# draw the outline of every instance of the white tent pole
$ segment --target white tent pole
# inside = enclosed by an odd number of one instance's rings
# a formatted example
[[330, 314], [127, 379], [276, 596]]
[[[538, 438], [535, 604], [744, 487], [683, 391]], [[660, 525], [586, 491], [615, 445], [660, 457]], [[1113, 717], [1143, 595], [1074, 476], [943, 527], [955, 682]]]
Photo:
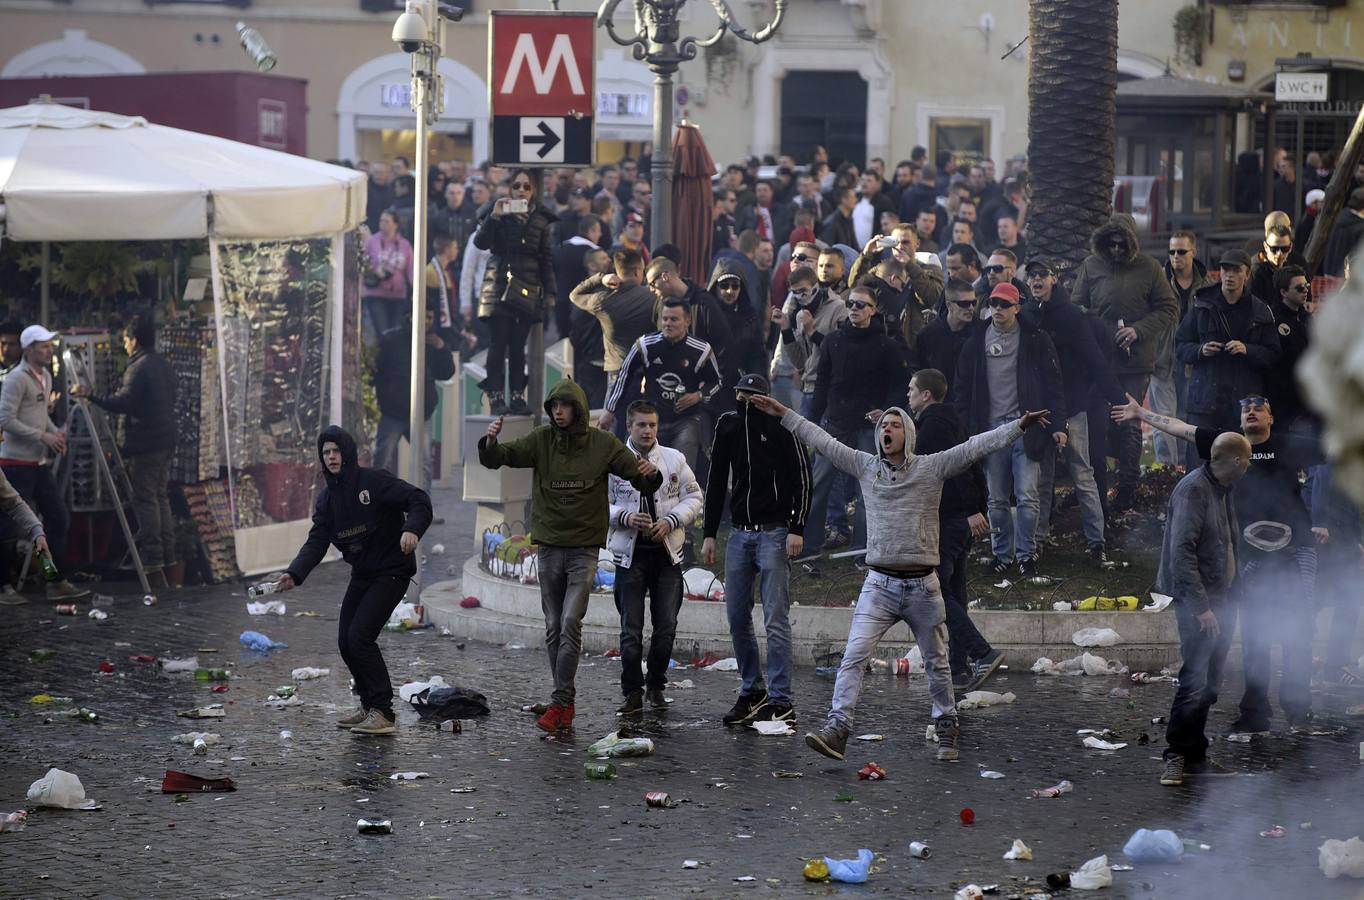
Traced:
[[329, 356], [330, 360], [329, 383], [329, 419], [331, 423], [344, 426], [342, 394], [343, 390], [343, 373], [344, 335], [346, 330], [345, 309], [345, 233], [333, 234], [331, 242], [332, 274], [331, 297], [332, 301], [329, 313]]
[[229, 417], [226, 363], [225, 358], [226, 348], [223, 311], [223, 293], [218, 239], [210, 234], [209, 241], [212, 292], [215, 324], [217, 335], [217, 354], [222, 404], [222, 417], [225, 460], [228, 477], [228, 495], [234, 530], [240, 529], [235, 504], [235, 489], [231, 448], [231, 422]]

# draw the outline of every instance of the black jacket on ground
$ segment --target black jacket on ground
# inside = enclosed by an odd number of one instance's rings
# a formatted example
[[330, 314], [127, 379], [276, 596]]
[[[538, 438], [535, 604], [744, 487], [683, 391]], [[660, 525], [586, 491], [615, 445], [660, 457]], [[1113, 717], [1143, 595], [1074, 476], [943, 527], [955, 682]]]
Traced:
[[1106, 349], [1096, 342], [1090, 320], [1095, 316], [1071, 304], [1068, 294], [1061, 285], [1055, 285], [1050, 300], [1044, 303], [1036, 302], [1025, 307], [1022, 314], [1033, 324], [1040, 326], [1051, 339], [1060, 364], [1065, 405], [1064, 411], [1053, 410], [1053, 414], [1068, 418], [1086, 410], [1095, 390], [1111, 404], [1125, 403], [1125, 393], [1116, 381]]
[[874, 321], [866, 328], [856, 328], [846, 319], [823, 342], [809, 420], [815, 423], [827, 421], [826, 429], [836, 434], [871, 426], [866, 417], [867, 412], [901, 405], [906, 392], [908, 377], [903, 345], [888, 336]]
[[172, 448], [178, 439], [174, 413], [177, 384], [175, 373], [168, 362], [156, 352], [139, 349], [129, 359], [119, 389], [112, 394], [90, 397], [91, 402], [111, 412], [126, 415], [124, 455], [135, 456]]
[[[374, 380], [377, 402], [382, 415], [406, 421], [410, 416], [411, 388], [411, 352], [412, 330], [410, 324], [385, 333], [379, 341]], [[425, 351], [426, 379], [424, 394], [425, 418], [430, 419], [437, 405], [435, 381], [453, 379], [456, 369], [453, 353], [454, 337], [438, 329], [436, 333], [443, 339], [446, 348], [440, 350], [427, 346]]]
[[[1020, 412], [1050, 410], [1049, 426], [1028, 429], [1024, 434], [1024, 443], [1029, 459], [1040, 460], [1052, 443], [1052, 435], [1065, 429], [1065, 420], [1055, 412], [1064, 408], [1064, 396], [1059, 366], [1053, 344], [1047, 334], [1021, 317], [1017, 324], [1022, 331], [1019, 342], [1017, 389]], [[988, 327], [981, 326], [973, 329], [958, 362], [956, 379], [958, 386], [953, 403], [970, 435], [983, 433], [991, 428], [985, 341]]]
[[409, 531], [421, 537], [432, 522], [432, 503], [426, 492], [381, 469], [358, 467], [355, 440], [339, 426], [329, 426], [319, 435], [317, 443], [320, 461], [323, 444], [335, 442], [343, 453], [342, 471], [335, 476], [322, 467], [326, 485], [316, 499], [311, 530], [306, 541], [286, 570], [296, 585], [300, 585], [325, 555], [329, 545], [335, 545], [352, 569], [352, 578], [361, 579], [390, 576], [411, 578], [416, 572], [416, 553], [404, 554], [399, 545], [401, 534]]
[[[952, 477], [945, 482], [940, 501], [939, 519], [942, 524], [987, 512], [988, 489], [982, 467], [978, 462], [965, 471]], [[966, 441], [968, 436], [955, 409], [947, 403], [937, 402], [922, 411], [916, 420], [915, 453], [921, 455], [945, 451]]]
[[721, 523], [727, 494], [732, 522], [735, 526], [756, 525], [778, 525], [786, 527], [791, 535], [804, 535], [812, 494], [812, 480], [808, 458], [792, 433], [782, 426], [779, 418], [762, 412], [745, 402], [718, 419], [710, 455], [710, 469], [706, 488], [704, 536], [714, 538]]
[[[1225, 302], [1220, 285], [1214, 284], [1197, 291], [1189, 313], [1179, 327], [1176, 336], [1176, 358], [1192, 367], [1187, 389], [1187, 407], [1189, 412], [1204, 415], [1218, 415], [1230, 420], [1236, 417], [1235, 408], [1241, 398], [1254, 394], [1263, 394], [1266, 376], [1282, 354], [1272, 311], [1260, 299], [1246, 295], [1235, 306]], [[1203, 357], [1201, 347], [1209, 341], [1224, 343], [1238, 339], [1245, 344], [1247, 351], [1243, 357], [1224, 352], [1212, 357]]]

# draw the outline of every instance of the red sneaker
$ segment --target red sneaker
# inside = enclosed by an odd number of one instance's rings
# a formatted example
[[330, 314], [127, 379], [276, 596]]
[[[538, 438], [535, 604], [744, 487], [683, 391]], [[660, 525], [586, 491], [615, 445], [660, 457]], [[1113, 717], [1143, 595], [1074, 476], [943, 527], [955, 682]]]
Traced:
[[559, 730], [567, 730], [572, 728], [575, 712], [575, 708], [573, 704], [569, 704], [561, 708], [561, 713], [559, 721]]
[[547, 732], [554, 733], [563, 727], [563, 716], [565, 709], [561, 704], [552, 703], [541, 716], [537, 718], [536, 723], [539, 728]]

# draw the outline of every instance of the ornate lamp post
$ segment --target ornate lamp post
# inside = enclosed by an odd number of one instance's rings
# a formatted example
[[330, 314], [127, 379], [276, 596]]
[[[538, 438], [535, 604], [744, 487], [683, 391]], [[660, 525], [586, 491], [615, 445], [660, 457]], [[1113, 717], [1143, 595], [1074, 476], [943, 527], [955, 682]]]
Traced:
[[671, 155], [673, 108], [673, 76], [682, 62], [694, 59], [700, 48], [713, 46], [730, 30], [740, 39], [756, 44], [769, 40], [778, 29], [784, 16], [787, 0], [774, 0], [775, 14], [771, 21], [757, 32], [749, 32], [737, 23], [727, 0], [709, 0], [720, 22], [711, 36], [703, 40], [692, 37], [680, 37], [678, 17], [687, 0], [634, 0], [635, 35], [626, 38], [616, 31], [612, 18], [623, 0], [604, 0], [597, 14], [597, 24], [604, 28], [615, 43], [630, 48], [635, 59], [644, 61], [655, 75], [655, 88], [653, 132], [651, 232], [654, 245], [672, 241], [671, 205], [673, 172]]

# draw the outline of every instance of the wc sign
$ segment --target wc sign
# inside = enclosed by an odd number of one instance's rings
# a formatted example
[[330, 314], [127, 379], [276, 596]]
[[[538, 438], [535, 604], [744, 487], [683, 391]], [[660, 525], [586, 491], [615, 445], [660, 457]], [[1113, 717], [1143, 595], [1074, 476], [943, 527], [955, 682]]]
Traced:
[[490, 11], [489, 78], [493, 162], [502, 165], [541, 166], [588, 166], [595, 162], [595, 17], [594, 13], [503, 11]]
[[1280, 72], [1276, 74], [1275, 89], [1275, 98], [1277, 102], [1324, 102], [1328, 100], [1328, 75], [1324, 73], [1294, 73]]

